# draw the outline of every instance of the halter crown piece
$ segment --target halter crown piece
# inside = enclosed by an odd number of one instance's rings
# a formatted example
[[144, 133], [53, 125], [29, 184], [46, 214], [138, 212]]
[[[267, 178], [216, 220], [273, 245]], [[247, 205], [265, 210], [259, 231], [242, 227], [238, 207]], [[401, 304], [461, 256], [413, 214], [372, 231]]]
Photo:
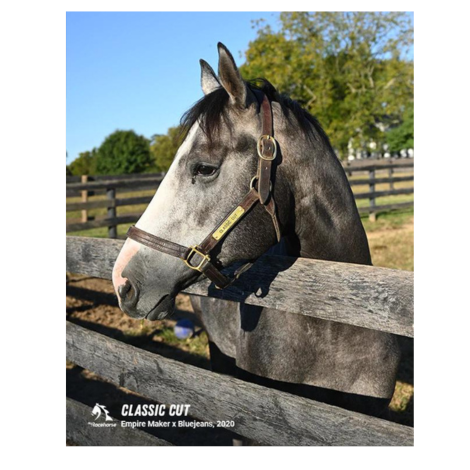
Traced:
[[267, 97], [264, 93], [261, 104], [262, 118], [262, 135], [258, 138], [257, 149], [259, 158], [257, 173], [251, 180], [250, 189], [236, 208], [228, 214], [206, 238], [199, 245], [186, 247], [153, 235], [134, 226], [130, 227], [127, 233], [128, 238], [153, 249], [181, 259], [187, 267], [202, 273], [213, 282], [220, 289], [226, 288], [243, 272], [252, 264], [244, 265], [232, 278], [225, 276], [213, 263], [209, 254], [221, 241], [241, 220], [258, 201], [271, 216], [278, 242], [281, 238], [279, 225], [276, 213], [276, 208], [272, 192], [272, 163], [277, 157], [277, 144], [273, 136], [272, 108]]

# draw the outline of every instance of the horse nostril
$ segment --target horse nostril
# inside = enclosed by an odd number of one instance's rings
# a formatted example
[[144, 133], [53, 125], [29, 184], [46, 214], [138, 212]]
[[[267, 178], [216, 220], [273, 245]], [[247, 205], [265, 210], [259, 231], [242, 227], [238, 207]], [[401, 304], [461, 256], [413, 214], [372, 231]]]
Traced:
[[134, 285], [128, 280], [126, 280], [126, 282], [122, 285], [118, 287], [118, 293], [121, 299], [121, 301], [126, 303], [127, 304], [135, 302], [137, 300], [138, 292]]

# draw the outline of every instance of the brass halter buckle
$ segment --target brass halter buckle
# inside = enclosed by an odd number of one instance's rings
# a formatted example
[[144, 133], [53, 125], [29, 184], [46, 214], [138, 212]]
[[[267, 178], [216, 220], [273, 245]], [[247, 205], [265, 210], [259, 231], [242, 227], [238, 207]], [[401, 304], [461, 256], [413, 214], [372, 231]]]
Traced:
[[[191, 249], [189, 253], [185, 259], [183, 259], [183, 261], [186, 265], [189, 268], [197, 271], [202, 272], [202, 267], [206, 262], [210, 262], [210, 256], [206, 254], [203, 253], [197, 249], [197, 246], [190, 246], [189, 248]], [[194, 266], [190, 264], [190, 259], [196, 254], [203, 258], [202, 259], [198, 266]]]
[[[277, 154], [277, 145], [276, 141], [273, 136], [267, 135], [261, 135], [257, 143], [257, 151], [260, 158], [264, 160], [271, 161], [275, 159]], [[268, 140], [272, 142], [274, 147], [274, 151], [272, 157], [268, 157], [264, 156], [261, 150], [261, 145], [263, 140]]]

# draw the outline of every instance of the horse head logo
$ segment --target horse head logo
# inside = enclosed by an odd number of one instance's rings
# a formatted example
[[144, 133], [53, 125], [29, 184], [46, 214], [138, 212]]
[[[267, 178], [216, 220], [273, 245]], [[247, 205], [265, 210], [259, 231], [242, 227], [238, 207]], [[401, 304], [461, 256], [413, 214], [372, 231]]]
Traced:
[[108, 421], [112, 421], [112, 419], [109, 415], [109, 413], [105, 406], [97, 403], [91, 412], [92, 416], [95, 416], [95, 422], [101, 415], [103, 411], [105, 414], [105, 420]]

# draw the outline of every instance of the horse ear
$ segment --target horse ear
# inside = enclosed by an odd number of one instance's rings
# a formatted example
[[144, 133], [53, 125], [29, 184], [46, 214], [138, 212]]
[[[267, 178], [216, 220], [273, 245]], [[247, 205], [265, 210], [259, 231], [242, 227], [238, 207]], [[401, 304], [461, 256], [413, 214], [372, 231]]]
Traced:
[[221, 86], [221, 85], [213, 69], [207, 62], [200, 58], [201, 72], [201, 86], [204, 93], [206, 95], [210, 93]]
[[220, 42], [218, 43], [219, 63], [218, 71], [221, 84], [230, 96], [232, 102], [241, 107], [245, 107], [247, 99], [247, 89], [245, 84], [236, 65], [232, 55], [224, 45]]

